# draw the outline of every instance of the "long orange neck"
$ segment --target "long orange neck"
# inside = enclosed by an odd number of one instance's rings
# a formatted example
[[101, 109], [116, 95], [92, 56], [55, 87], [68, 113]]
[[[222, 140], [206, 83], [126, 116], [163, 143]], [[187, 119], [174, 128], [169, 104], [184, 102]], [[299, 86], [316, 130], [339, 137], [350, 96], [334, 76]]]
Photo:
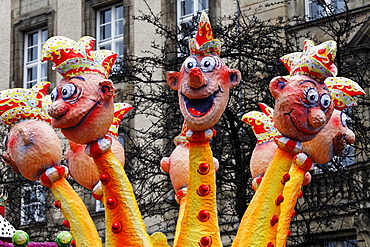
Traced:
[[290, 180], [286, 184], [283, 191], [283, 195], [285, 200], [281, 205], [281, 209], [278, 226], [277, 232], [276, 243], [276, 247], [285, 247], [287, 239], [289, 235], [289, 229], [292, 216], [293, 216], [294, 208], [299, 197], [306, 173], [311, 169], [313, 163], [312, 160], [303, 153], [299, 153], [294, 157], [292, 165], [289, 172], [290, 176]]
[[189, 246], [196, 246], [207, 247], [222, 246], [217, 217], [216, 194], [215, 171], [212, 153], [209, 143], [209, 139], [203, 137], [195, 138], [198, 134], [202, 137], [202, 133], [198, 133], [194, 132], [193, 137], [189, 139], [189, 184], [188, 186], [186, 200], [192, 203], [186, 203], [181, 223], [181, 229], [176, 242], [176, 247]]
[[[103, 201], [105, 208], [106, 230], [106, 247], [127, 246], [143, 246], [148, 247], [153, 246], [150, 236], [147, 234], [145, 225], [138, 207], [132, 187], [122, 166], [110, 149], [104, 150], [100, 150], [98, 141], [89, 146], [89, 155], [92, 156], [100, 174], [100, 180], [102, 184], [103, 194]], [[98, 140], [101, 141], [109, 140], [109, 138]]]
[[84, 203], [65, 178], [68, 174], [68, 169], [60, 165], [55, 167], [51, 168], [40, 177], [41, 184], [50, 188], [54, 196], [59, 203], [63, 216], [65, 217], [69, 224], [72, 235], [76, 242], [76, 247], [102, 247], [102, 243], [95, 226]]
[[233, 247], [242, 247], [246, 246], [251, 247], [257, 247], [274, 246], [275, 243], [278, 219], [280, 211], [280, 205], [284, 186], [283, 179], [284, 175], [289, 172], [293, 157], [290, 153], [278, 148], [273, 159], [264, 176], [261, 183], [251, 201], [243, 217], [236, 236], [233, 242]]

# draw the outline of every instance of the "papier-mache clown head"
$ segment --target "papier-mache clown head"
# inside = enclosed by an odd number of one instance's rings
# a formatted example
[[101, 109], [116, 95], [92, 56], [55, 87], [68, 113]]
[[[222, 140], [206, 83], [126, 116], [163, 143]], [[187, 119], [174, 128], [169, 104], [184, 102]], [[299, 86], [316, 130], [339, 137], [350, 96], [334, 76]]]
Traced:
[[4, 141], [5, 153], [1, 157], [7, 165], [11, 166], [13, 170], [23, 175], [26, 179], [33, 180], [38, 180], [40, 175], [48, 168], [59, 164], [62, 157], [62, 151], [60, 141], [53, 128], [50, 126], [51, 120], [47, 113], [47, 108], [51, 103], [51, 99], [45, 95], [50, 84], [49, 82], [39, 82], [30, 89], [20, 88], [10, 89], [4, 90], [0, 92], [0, 118], [3, 123], [12, 126]]
[[[69, 146], [66, 151], [65, 156], [69, 170], [71, 176], [81, 185], [90, 190], [94, 188], [99, 181], [100, 175], [96, 166], [93, 159], [85, 153], [86, 145], [78, 144], [70, 141]], [[115, 107], [114, 118], [110, 128], [107, 134], [113, 137], [112, 142], [111, 149], [113, 153], [123, 166], [125, 162], [124, 150], [122, 146], [118, 140], [118, 128], [123, 116], [133, 107], [126, 103], [115, 103], [114, 106]]]
[[326, 78], [335, 76], [337, 72], [334, 62], [336, 51], [336, 43], [333, 41], [328, 41], [316, 46], [309, 40], [305, 40], [303, 52], [297, 52], [282, 57], [281, 60], [289, 71], [290, 76], [279, 76], [274, 78], [270, 83], [270, 90], [275, 100], [274, 120], [277, 128], [284, 136], [300, 141], [308, 141], [313, 139], [326, 124], [329, 120], [334, 108], [333, 102], [330, 95], [330, 90], [324, 82]]
[[93, 51], [95, 39], [91, 37], [83, 37], [77, 42], [62, 36], [55, 36], [47, 40], [43, 46], [42, 53], [42, 61], [52, 61], [54, 64], [53, 68], [64, 77], [59, 84], [52, 92], [51, 96], [53, 102], [49, 108], [49, 114], [52, 118], [53, 127], [60, 128], [63, 134], [71, 141], [82, 144], [86, 144], [103, 137], [108, 130], [112, 122], [114, 109], [113, 102], [115, 91], [112, 81], [107, 79], [117, 56], [116, 52], [105, 50]]
[[166, 76], [167, 84], [173, 89], [178, 91], [179, 102], [181, 111], [187, 125], [192, 131], [201, 131], [206, 130], [214, 126], [221, 116], [227, 105], [229, 94], [229, 90], [237, 85], [241, 79], [241, 73], [236, 69], [229, 69], [219, 56], [221, 49], [221, 45], [220, 41], [214, 38], [208, 17], [203, 11], [195, 38], [189, 41], [190, 55], [184, 62], [179, 72], [168, 72]]

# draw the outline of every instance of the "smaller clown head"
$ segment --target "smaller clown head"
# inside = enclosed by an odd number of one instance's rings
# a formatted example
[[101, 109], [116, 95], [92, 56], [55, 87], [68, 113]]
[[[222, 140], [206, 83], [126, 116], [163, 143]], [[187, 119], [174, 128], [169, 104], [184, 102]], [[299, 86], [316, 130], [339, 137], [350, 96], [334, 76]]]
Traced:
[[50, 84], [49, 82], [39, 82], [30, 89], [19, 88], [4, 90], [0, 92], [0, 120], [5, 124], [12, 126], [8, 134], [3, 141], [5, 148], [5, 153], [1, 156], [6, 164], [12, 167], [14, 171], [22, 174], [26, 179], [33, 180], [38, 180], [40, 175], [48, 168], [59, 164], [62, 157], [62, 150], [59, 138], [52, 127], [49, 125], [51, 121], [46, 109], [51, 102], [46, 95], [47, 90]]
[[113, 101], [115, 91], [112, 81], [107, 78], [117, 56], [114, 52], [102, 50], [93, 52], [92, 48], [95, 41], [92, 37], [83, 37], [77, 42], [61, 36], [55, 36], [46, 41], [43, 47], [43, 61], [49, 60], [54, 62], [54, 68], [64, 77], [59, 84], [52, 92], [51, 98], [53, 102], [49, 108], [49, 114], [52, 118], [53, 127], [60, 128], [63, 134], [71, 141], [82, 144], [86, 144], [103, 137], [108, 130], [112, 122], [114, 110]]
[[219, 56], [221, 46], [219, 40], [213, 38], [213, 35], [207, 15], [203, 12], [195, 39], [189, 40], [190, 55], [184, 62], [179, 72], [168, 72], [166, 78], [167, 84], [173, 89], [178, 91], [179, 102], [181, 111], [187, 125], [192, 131], [202, 131], [213, 127], [218, 121], [227, 106], [229, 95], [229, 90], [237, 85], [241, 79], [241, 75], [239, 71], [235, 69], [229, 69]]
[[274, 120], [276, 128], [285, 136], [298, 141], [308, 141], [313, 139], [324, 127], [329, 120], [333, 111], [333, 104], [330, 96], [330, 92], [326, 85], [318, 82], [310, 77], [303, 75], [296, 75], [292, 77], [277, 77], [272, 80], [270, 84], [270, 90], [275, 100]]
[[273, 79], [270, 83], [270, 91], [275, 100], [274, 120], [277, 128], [283, 135], [295, 140], [302, 141], [307, 141], [311, 140], [322, 130], [329, 120], [334, 108], [329, 89], [323, 81], [328, 77], [336, 75], [336, 68], [333, 63], [336, 52], [336, 43], [333, 41], [327, 41], [315, 47], [312, 41], [306, 40], [304, 46], [303, 52], [298, 52], [287, 55], [281, 58], [281, 60], [289, 71], [290, 76], [282, 77], [280, 76]]

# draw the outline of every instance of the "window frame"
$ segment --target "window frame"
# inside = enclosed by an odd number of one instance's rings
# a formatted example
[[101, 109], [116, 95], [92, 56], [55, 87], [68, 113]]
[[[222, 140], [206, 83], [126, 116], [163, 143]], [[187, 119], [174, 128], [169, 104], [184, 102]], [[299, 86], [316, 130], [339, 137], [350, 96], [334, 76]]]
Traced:
[[[112, 5], [111, 5], [100, 8], [96, 10], [96, 32], [97, 48], [98, 50], [107, 48], [103, 48], [109, 45], [112, 47], [108, 50], [111, 50], [116, 51], [121, 58], [123, 56], [124, 44], [124, 34], [125, 32], [124, 25], [125, 27], [124, 8], [123, 3], [117, 3]], [[105, 26], [111, 24], [110, 33], [111, 31], [111, 38], [101, 39], [101, 26]], [[101, 13], [104, 11], [108, 11], [106, 10], [111, 10], [111, 18], [110, 22], [106, 22], [102, 24], [100, 23], [101, 19]], [[117, 35], [116, 30], [116, 26], [121, 20], [122, 22], [122, 33]], [[116, 10], [120, 7], [122, 8], [122, 18], [117, 18]], [[117, 49], [117, 45], [118, 43], [122, 43], [121, 55]]]
[[[49, 36], [49, 32], [46, 26], [40, 28], [31, 30], [24, 33], [24, 39], [23, 62], [23, 88], [30, 88], [38, 82], [41, 81], [48, 81], [48, 67], [47, 62], [41, 62], [41, 53], [42, 47], [45, 42]], [[36, 56], [34, 60], [28, 61], [29, 57], [29, 50], [35, 48], [36, 48]], [[36, 75], [35, 79], [29, 81], [29, 69], [36, 68]], [[30, 35], [35, 34], [37, 33], [37, 39], [36, 44], [30, 45], [29, 44]], [[46, 35], [43, 34], [46, 30]]]
[[[341, 1], [342, 1], [345, 5], [344, 0], [321, 0], [325, 2], [326, 6], [323, 7], [321, 6], [316, 2], [318, 0], [306, 0], [304, 1], [305, 7], [305, 11], [306, 21], [311, 21], [315, 20], [320, 19], [327, 16], [330, 11], [330, 10], [327, 6], [333, 5], [334, 4], [336, 5], [333, 14], [335, 14], [340, 13], [344, 11], [344, 5], [342, 10], [339, 6], [338, 8], [338, 2]], [[319, 8], [319, 7], [323, 8], [322, 13], [317, 13], [317, 16], [311, 14], [311, 5], [314, 4]]]
[[193, 12], [189, 14], [182, 16], [181, 15], [181, 4], [182, 2], [186, 2], [186, 0], [177, 0], [177, 23], [178, 27], [181, 23], [185, 23], [191, 21], [194, 15], [197, 15], [198, 12], [203, 11], [208, 11], [209, 9], [209, 5], [210, 1], [208, 0], [206, 0], [207, 4], [205, 5], [207, 6], [202, 9], [200, 8], [201, 2], [201, 0], [193, 0]]

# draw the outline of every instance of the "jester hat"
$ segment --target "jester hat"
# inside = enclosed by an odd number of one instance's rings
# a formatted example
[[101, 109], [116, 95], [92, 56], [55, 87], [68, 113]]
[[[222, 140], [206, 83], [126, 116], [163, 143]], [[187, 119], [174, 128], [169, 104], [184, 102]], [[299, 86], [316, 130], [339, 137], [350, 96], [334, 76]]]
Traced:
[[0, 91], [0, 120], [5, 124], [12, 126], [21, 121], [29, 119], [37, 119], [51, 124], [51, 118], [48, 114], [47, 109], [51, 102], [50, 97], [46, 95], [46, 94], [51, 82], [43, 81], [39, 82], [30, 89], [20, 88], [9, 89]]
[[103, 50], [93, 51], [93, 47], [95, 42], [94, 38], [87, 36], [81, 38], [78, 42], [62, 36], [55, 36], [48, 39], [44, 44], [42, 50], [42, 61], [52, 61], [54, 64], [53, 69], [54, 69], [65, 78], [69, 78], [74, 76], [78, 76], [86, 73], [103, 75], [102, 76], [107, 79], [116, 59], [117, 55], [115, 52], [108, 50]]
[[189, 40], [189, 44], [190, 54], [193, 55], [215, 55], [219, 56], [221, 51], [221, 43], [218, 39], [214, 39], [214, 38], [212, 30], [207, 14], [203, 11], [202, 13], [195, 38]]
[[335, 41], [328, 41], [315, 46], [311, 40], [305, 40], [303, 52], [297, 52], [286, 55], [280, 58], [283, 63], [289, 72], [291, 77], [298, 74], [306, 75], [314, 79], [320, 83], [324, 83], [324, 80], [329, 77], [334, 77], [337, 73], [337, 69], [334, 64], [334, 60], [336, 55], [337, 46]]
[[132, 106], [130, 104], [124, 103], [115, 103], [114, 106], [114, 115], [112, 123], [107, 133], [108, 134], [117, 138], [118, 136], [118, 129], [121, 121], [124, 115], [126, 115], [126, 113], [132, 109]]

